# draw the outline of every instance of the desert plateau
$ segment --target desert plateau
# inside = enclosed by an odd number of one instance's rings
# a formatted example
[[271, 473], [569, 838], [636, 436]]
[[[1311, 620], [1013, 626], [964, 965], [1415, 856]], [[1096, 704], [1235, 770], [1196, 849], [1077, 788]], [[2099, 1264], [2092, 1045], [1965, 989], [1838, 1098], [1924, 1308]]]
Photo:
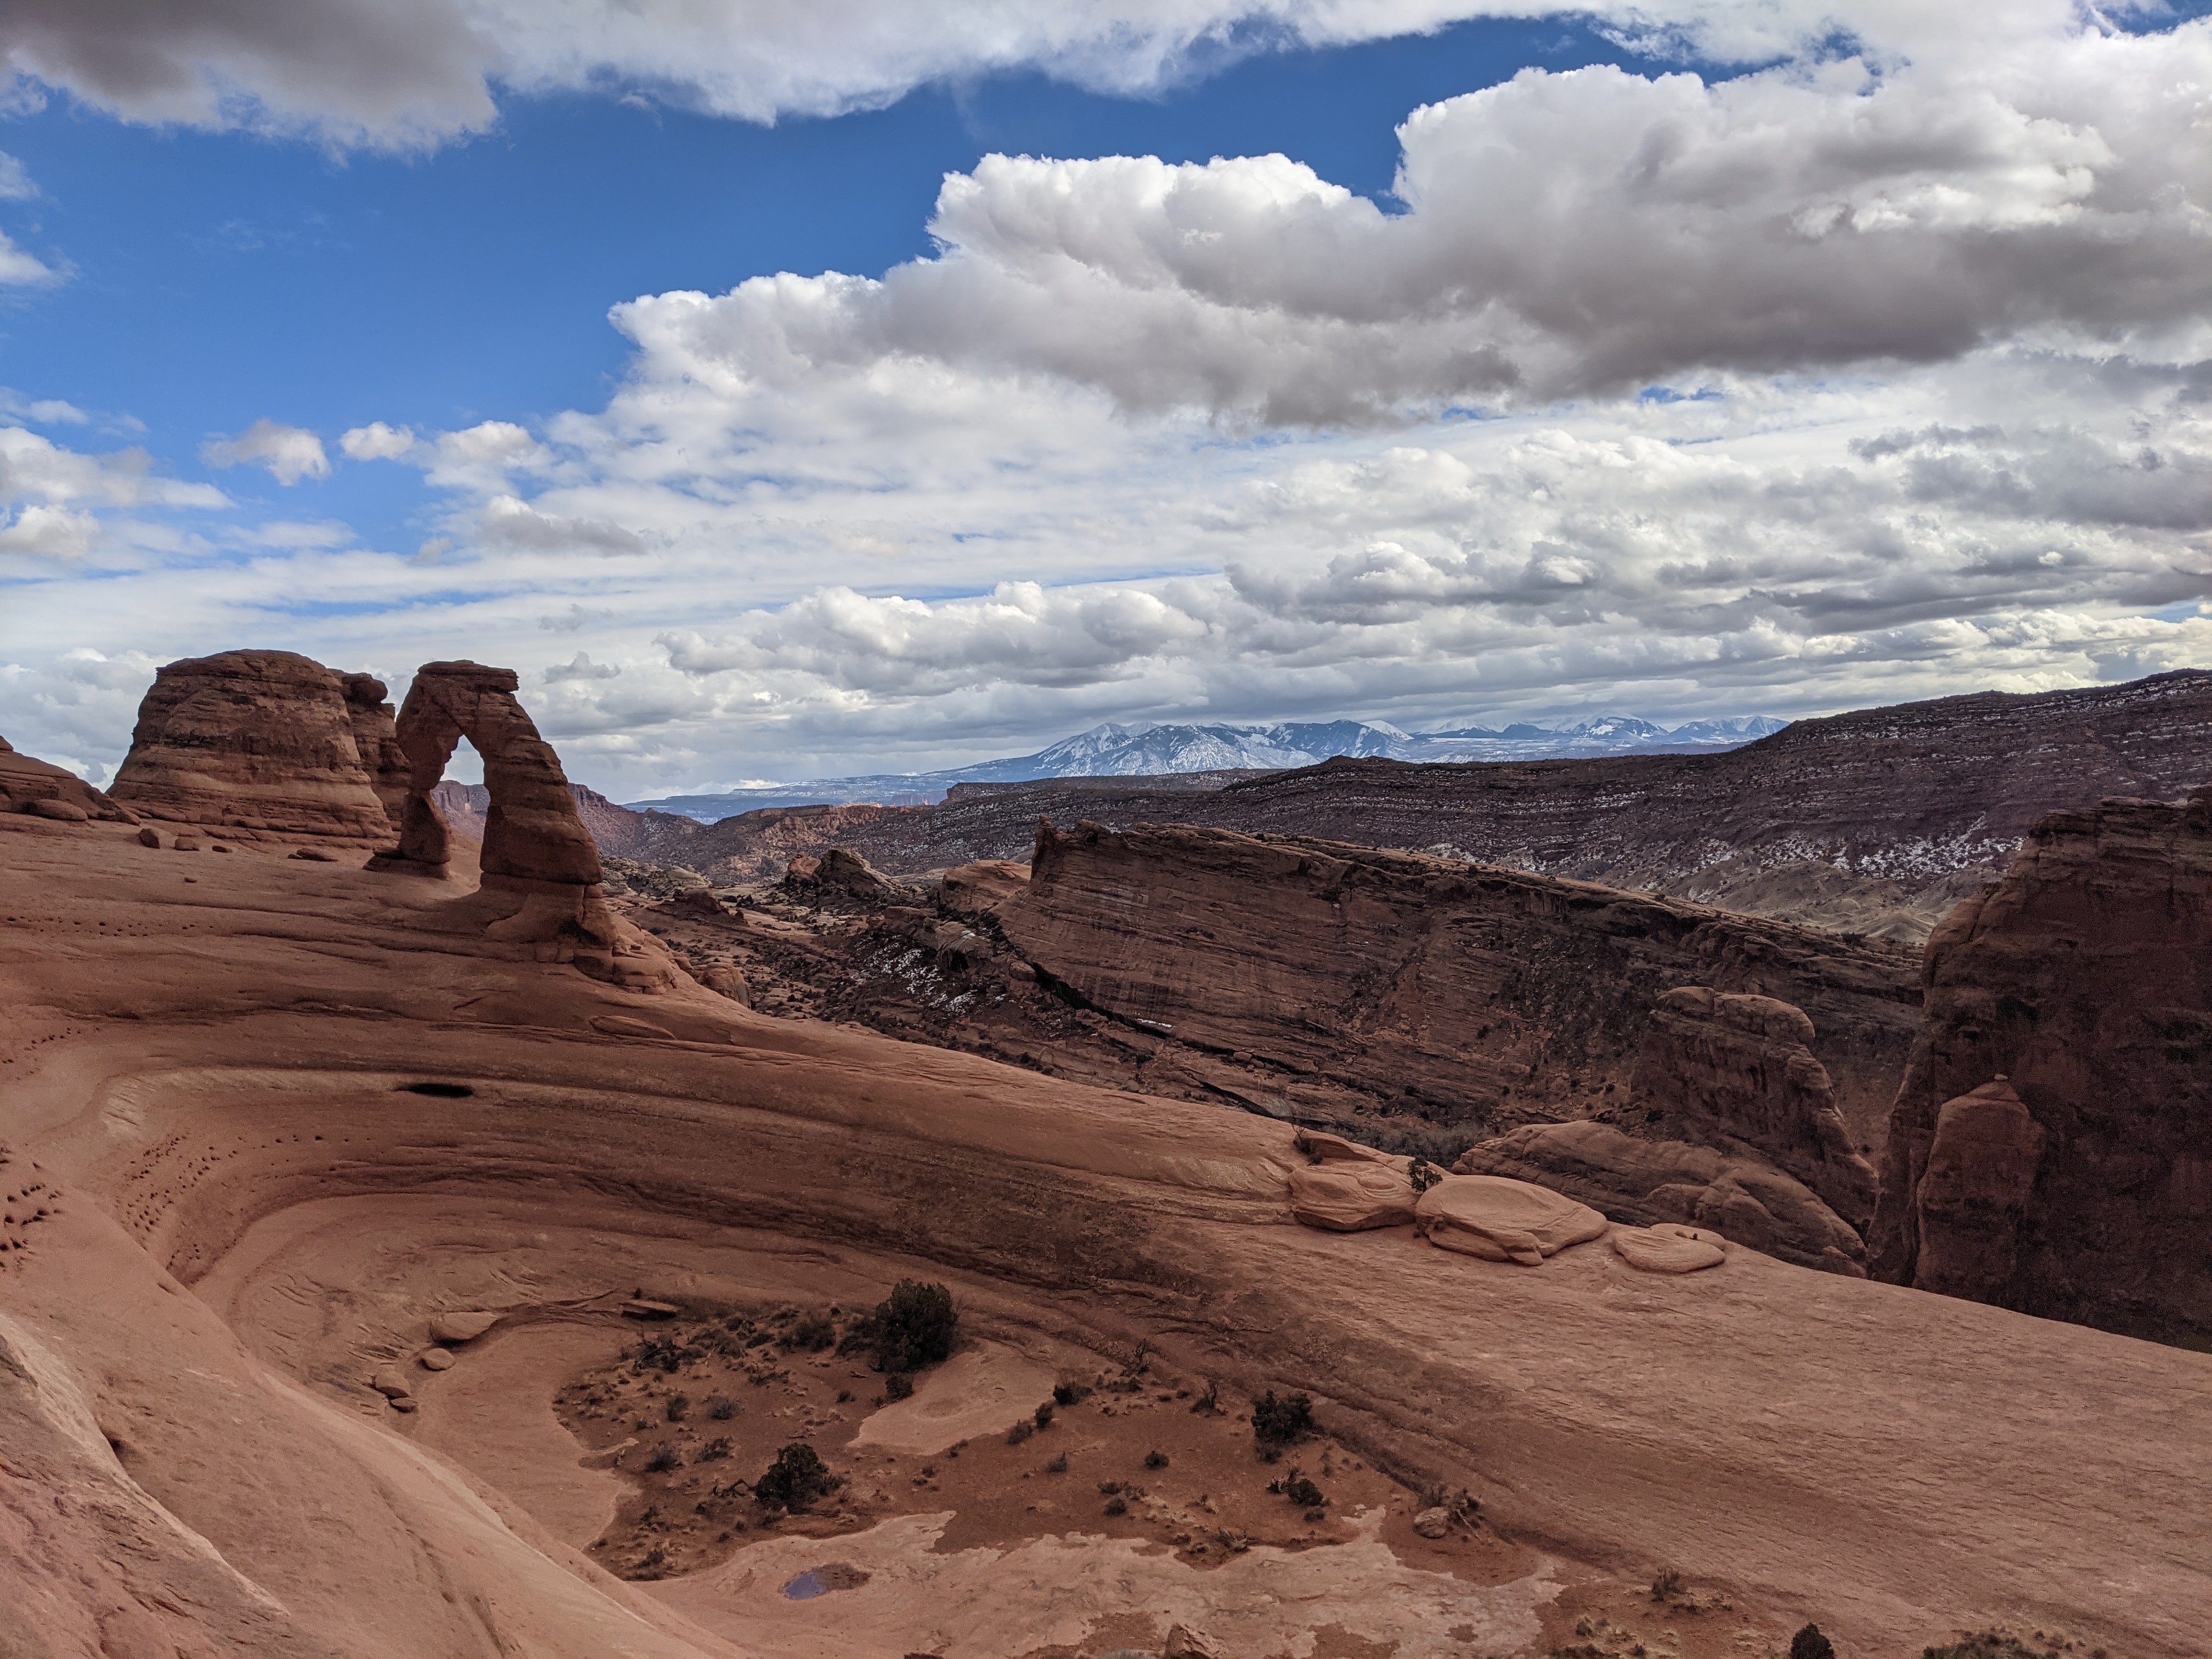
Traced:
[[[2202, 1251], [2212, 1165], [2212, 791], [2054, 811], [1915, 960], [1889, 945], [1502, 866], [1205, 828], [1040, 828], [1031, 860], [886, 875], [837, 848], [747, 888], [634, 863], [612, 892], [560, 765], [499, 670], [428, 664], [395, 716], [379, 684], [280, 653], [234, 652], [164, 668], [110, 792], [12, 751], [4, 758], [5, 1236], [0, 1237], [0, 1541], [15, 1655], [826, 1655], [1766, 1656], [1811, 1623], [1843, 1652], [2183, 1656], [2203, 1651], [2212, 1304]], [[823, 1018], [821, 966], [896, 948], [931, 964], [843, 983], [874, 1018]], [[434, 798], [459, 740], [483, 755], [489, 811], [449, 826]]]
[[0, 0], [0, 1659], [2212, 1659], [2212, 0]]

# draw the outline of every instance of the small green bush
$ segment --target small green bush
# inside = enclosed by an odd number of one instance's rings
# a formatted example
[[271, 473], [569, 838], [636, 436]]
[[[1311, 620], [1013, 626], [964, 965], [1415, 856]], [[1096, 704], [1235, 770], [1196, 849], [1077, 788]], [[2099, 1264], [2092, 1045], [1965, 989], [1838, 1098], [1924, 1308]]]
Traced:
[[911, 1397], [915, 1390], [915, 1386], [911, 1375], [904, 1371], [894, 1371], [886, 1376], [884, 1382], [884, 1396], [887, 1401], [896, 1402]]
[[681, 1459], [672, 1444], [664, 1443], [657, 1448], [644, 1467], [648, 1473], [665, 1473], [680, 1467]]
[[1144, 1467], [1148, 1469], [1154, 1470], [1168, 1467], [1170, 1460], [1166, 1454], [1156, 1449], [1148, 1452], [1144, 1460]]
[[810, 1444], [797, 1441], [784, 1447], [769, 1469], [753, 1485], [755, 1498], [765, 1509], [799, 1511], [835, 1489], [837, 1482]]
[[870, 1317], [871, 1334], [875, 1346], [877, 1369], [886, 1372], [911, 1371], [939, 1363], [950, 1356], [957, 1334], [958, 1318], [948, 1288], [942, 1285], [902, 1279]]
[[1284, 1494], [1292, 1504], [1302, 1509], [1315, 1509], [1325, 1505], [1328, 1500], [1324, 1493], [1313, 1480], [1294, 1469], [1283, 1486]]
[[1790, 1659], [1836, 1659], [1834, 1646], [1816, 1624], [1808, 1623], [1796, 1632], [1792, 1640], [1790, 1651]]
[[708, 1407], [708, 1413], [710, 1419], [716, 1421], [728, 1421], [736, 1415], [738, 1408], [736, 1403], [726, 1396], [716, 1395], [710, 1399]]
[[1297, 1441], [1316, 1431], [1310, 1397], [1304, 1394], [1293, 1394], [1279, 1400], [1272, 1389], [1253, 1404], [1252, 1422], [1255, 1440], [1264, 1447], [1279, 1448]]
[[1036, 1427], [1040, 1430], [1048, 1428], [1054, 1420], [1055, 1407], [1052, 1402], [1048, 1401], [1041, 1404], [1035, 1409], [1034, 1420]]
[[837, 1338], [835, 1323], [824, 1315], [814, 1314], [800, 1318], [782, 1338], [783, 1346], [789, 1351], [820, 1352], [831, 1346]]
[[1061, 1407], [1073, 1407], [1089, 1396], [1092, 1391], [1088, 1386], [1070, 1382], [1061, 1382], [1055, 1385], [1053, 1393], [1054, 1403]]
[[665, 1403], [665, 1419], [672, 1423], [682, 1422], [687, 1415], [691, 1403], [688, 1395], [679, 1393], [671, 1396]]
[[732, 1442], [726, 1437], [719, 1437], [706, 1444], [696, 1455], [696, 1461], [702, 1463], [726, 1459], [732, 1453]]

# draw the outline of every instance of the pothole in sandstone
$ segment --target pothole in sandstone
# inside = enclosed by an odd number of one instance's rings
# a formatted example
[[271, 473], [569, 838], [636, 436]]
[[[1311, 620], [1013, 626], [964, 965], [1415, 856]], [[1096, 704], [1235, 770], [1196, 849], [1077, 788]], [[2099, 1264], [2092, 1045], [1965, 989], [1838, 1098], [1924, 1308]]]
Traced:
[[811, 1600], [836, 1591], [854, 1589], [868, 1583], [872, 1575], [851, 1565], [841, 1563], [829, 1565], [802, 1572], [784, 1585], [781, 1593], [787, 1599], [797, 1601]]

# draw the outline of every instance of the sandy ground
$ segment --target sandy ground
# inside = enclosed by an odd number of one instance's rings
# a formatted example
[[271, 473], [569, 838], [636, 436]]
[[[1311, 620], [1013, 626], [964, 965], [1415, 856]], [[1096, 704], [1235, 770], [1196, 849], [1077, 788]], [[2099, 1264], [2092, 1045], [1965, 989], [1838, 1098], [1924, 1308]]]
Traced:
[[[850, 1031], [752, 1015], [706, 993], [623, 994], [441, 928], [436, 884], [242, 851], [218, 857], [147, 850], [106, 825], [0, 832], [0, 1143], [44, 1185], [0, 1255], [0, 1581], [16, 1614], [0, 1653], [394, 1655], [1042, 1654], [1142, 1647], [1179, 1618], [1254, 1656], [1596, 1652], [1758, 1655], [1814, 1617], [1852, 1659], [1911, 1655], [1960, 1628], [1999, 1622], [2128, 1659], [2203, 1654], [2212, 1592], [2212, 1358], [1733, 1253], [1723, 1267], [1677, 1280], [1634, 1273], [1600, 1243], [1527, 1269], [1437, 1252], [1406, 1232], [1325, 1237], [1289, 1224], [1281, 1193], [1290, 1132], [1253, 1117], [1099, 1091]], [[562, 1425], [556, 1399], [639, 1339], [613, 1308], [632, 1294], [736, 1305], [869, 1306], [904, 1275], [947, 1282], [985, 1350], [934, 1407], [926, 1389], [871, 1432], [859, 1390], [839, 1425], [857, 1474], [907, 1467], [927, 1418], [984, 1424], [1078, 1351], [1107, 1368], [1145, 1341], [1174, 1387], [1211, 1377], [1237, 1402], [1267, 1387], [1307, 1390], [1343, 1462], [1400, 1493], [1434, 1482], [1473, 1491], [1500, 1555], [1464, 1572], [1414, 1547], [1400, 1501], [1333, 1503], [1327, 1545], [1265, 1541], [1208, 1563], [1079, 1504], [1011, 1525], [944, 1478], [819, 1532], [752, 1522], [720, 1561], [659, 1582], [630, 1582], [591, 1558], [641, 1484]], [[431, 1316], [475, 1309], [507, 1315], [442, 1372], [421, 1368]], [[1128, 1449], [1079, 1410], [1012, 1455]], [[406, 1367], [421, 1409], [397, 1413], [369, 1385], [380, 1369]], [[1671, 1567], [1708, 1610], [1651, 1603], [1643, 1587]], [[608, 1036], [606, 1018], [635, 1019], [668, 1036]], [[823, 1595], [794, 1599], [785, 1586], [833, 1567]]]

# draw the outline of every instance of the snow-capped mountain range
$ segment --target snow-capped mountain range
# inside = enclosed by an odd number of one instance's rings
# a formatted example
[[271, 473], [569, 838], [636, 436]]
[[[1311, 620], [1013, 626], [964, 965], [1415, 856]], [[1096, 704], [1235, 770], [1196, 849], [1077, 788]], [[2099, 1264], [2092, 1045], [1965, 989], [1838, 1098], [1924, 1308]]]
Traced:
[[1427, 733], [1409, 733], [1385, 723], [1346, 720], [1252, 726], [1189, 723], [1103, 724], [1031, 754], [930, 773], [854, 776], [670, 798], [630, 805], [713, 821], [763, 807], [866, 802], [896, 805], [933, 804], [957, 784], [1026, 781], [1048, 778], [1164, 776], [1301, 768], [1340, 757], [1378, 757], [1412, 762], [1449, 763], [1591, 757], [1613, 755], [1715, 751], [1738, 747], [1781, 730], [1787, 722], [1763, 715], [1692, 721], [1669, 730], [1636, 716], [1606, 715], [1559, 728], [1516, 723], [1498, 730], [1474, 726]]

